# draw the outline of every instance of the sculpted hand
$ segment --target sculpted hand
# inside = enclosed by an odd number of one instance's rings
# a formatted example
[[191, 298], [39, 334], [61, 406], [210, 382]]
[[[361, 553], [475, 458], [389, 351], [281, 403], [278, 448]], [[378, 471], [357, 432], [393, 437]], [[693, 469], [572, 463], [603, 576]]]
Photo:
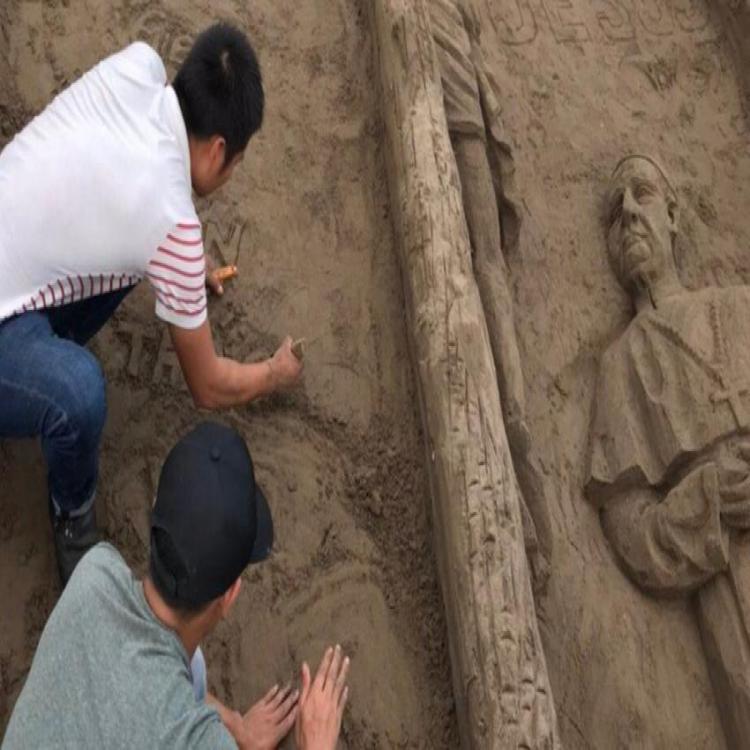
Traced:
[[271, 359], [267, 360], [271, 372], [275, 390], [288, 388], [294, 385], [300, 380], [303, 368], [303, 364], [294, 354], [292, 350], [292, 345], [293, 341], [291, 337], [287, 337]]
[[295, 732], [295, 737], [298, 750], [335, 750], [341, 726], [341, 722], [348, 695], [346, 680], [350, 662], [349, 658], [343, 656], [340, 646], [328, 648], [312, 681], [308, 665], [304, 663], [302, 667], [302, 689]]
[[274, 750], [290, 731], [297, 717], [299, 692], [288, 685], [282, 689], [277, 686], [273, 687], [262, 699], [252, 706], [242, 719], [243, 725], [243, 734], [242, 739], [239, 743], [241, 750]]
[[722, 503], [720, 512], [722, 521], [732, 528], [743, 529], [750, 529], [750, 443], [743, 442], [733, 447], [732, 452], [726, 451], [721, 455], [717, 464], [719, 491]]

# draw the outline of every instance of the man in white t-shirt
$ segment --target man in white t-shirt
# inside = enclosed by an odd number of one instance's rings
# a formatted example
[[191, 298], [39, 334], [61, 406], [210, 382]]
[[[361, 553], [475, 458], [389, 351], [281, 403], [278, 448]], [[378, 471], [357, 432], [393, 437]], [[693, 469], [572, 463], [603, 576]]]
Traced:
[[103, 61], [64, 91], [0, 153], [0, 437], [39, 437], [49, 472], [49, 499], [59, 571], [64, 584], [85, 551], [98, 541], [94, 508], [100, 439], [106, 415], [105, 386], [99, 363], [83, 346], [101, 327], [136, 283], [147, 277], [155, 293], [157, 317], [167, 323], [187, 383], [197, 406], [207, 408], [230, 407], [296, 383], [302, 372], [288, 337], [272, 358], [259, 363], [239, 363], [216, 355], [206, 309], [206, 282], [221, 294], [220, 281], [207, 275], [200, 225], [191, 194], [206, 195], [225, 184], [242, 158], [249, 139], [262, 125], [264, 98], [261, 75], [255, 53], [243, 32], [221, 23], [201, 33], [170, 87], [161, 58], [148, 45], [139, 42]]

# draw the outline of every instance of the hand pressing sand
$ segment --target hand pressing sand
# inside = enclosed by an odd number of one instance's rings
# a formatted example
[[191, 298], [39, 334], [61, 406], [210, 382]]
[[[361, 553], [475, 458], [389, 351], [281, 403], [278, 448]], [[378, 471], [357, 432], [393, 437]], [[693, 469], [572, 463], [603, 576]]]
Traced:
[[344, 656], [340, 646], [327, 648], [313, 681], [307, 663], [302, 664], [302, 684], [295, 730], [296, 743], [299, 750], [335, 750], [340, 730], [343, 713], [348, 697], [348, 689], [346, 679], [350, 663], [349, 657]]

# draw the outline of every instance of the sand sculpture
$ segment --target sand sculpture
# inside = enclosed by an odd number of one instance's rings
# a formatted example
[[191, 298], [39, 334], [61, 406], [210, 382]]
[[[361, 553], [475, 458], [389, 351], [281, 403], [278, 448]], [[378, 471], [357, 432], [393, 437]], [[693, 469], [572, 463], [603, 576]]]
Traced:
[[[202, 207], [208, 249], [222, 263], [239, 259], [243, 271], [213, 315], [220, 344], [230, 355], [247, 358], [263, 355], [286, 332], [321, 340], [305, 353], [309, 362], [305, 391], [230, 419], [257, 448], [263, 485], [279, 501], [280, 538], [286, 543], [267, 571], [253, 578], [239, 604], [239, 620], [253, 627], [228, 627], [207, 647], [218, 696], [241, 705], [302, 659], [314, 659], [328, 634], [355, 648], [354, 689], [344, 747], [725, 747], [719, 715], [743, 718], [745, 696], [734, 686], [724, 689], [717, 652], [724, 644], [703, 627], [706, 649], [701, 644], [691, 600], [664, 602], [637, 588], [615, 569], [618, 533], [625, 551], [644, 548], [658, 562], [666, 537], [693, 551], [689, 524], [658, 527], [665, 533], [651, 536], [642, 520], [626, 541], [627, 491], [648, 499], [647, 521], [669, 508], [704, 508], [705, 483], [691, 490], [690, 467], [711, 452], [699, 434], [657, 485], [631, 472], [611, 483], [589, 480], [590, 506], [585, 505], [586, 452], [598, 360], [617, 327], [632, 317], [601, 253], [601, 234], [591, 194], [626, 143], [656, 142], [684, 180], [681, 274], [723, 285], [750, 280], [732, 249], [746, 247], [747, 124], [741, 115], [737, 87], [750, 85], [749, 0], [219, 0], [212, 4], [81, 0], [80, 3], [0, 3], [0, 145], [6, 142], [60, 88], [113, 49], [139, 37], [153, 43], [173, 70], [196, 31], [219, 15], [252, 30], [267, 61], [270, 120], [241, 174], [221, 199]], [[144, 289], [98, 341], [102, 361], [111, 369], [110, 433], [104, 450], [101, 502], [113, 542], [134, 562], [143, 561], [152, 491], [151, 456], [161, 456], [193, 419], [166, 333], [152, 326], [152, 301]], [[54, 601], [42, 465], [32, 445], [0, 444], [0, 735]], [[555, 530], [554, 568], [542, 599], [531, 596], [538, 561], [530, 533], [524, 543], [524, 508], [527, 503], [544, 551], [543, 494], [528, 489], [523, 456], [540, 457]], [[708, 562], [725, 566], [702, 582], [694, 582], [702, 610], [729, 593], [745, 568], [736, 533], [726, 512], [714, 530], [720, 540], [716, 559], [708, 541]], [[732, 304], [722, 301], [740, 293], [679, 290], [696, 325], [711, 328], [709, 298], [716, 308], [733, 365], [745, 364]], [[710, 443], [722, 446], [726, 462], [742, 434], [728, 402], [713, 404], [728, 432]], [[701, 403], [701, 380], [674, 401], [692, 422], [724, 430], [686, 402]], [[670, 460], [651, 448], [659, 408], [643, 408], [632, 419], [648, 426], [644, 455]], [[743, 633], [745, 606], [729, 599], [720, 624]], [[415, 383], [421, 391], [424, 431], [414, 424]], [[664, 371], [673, 383], [671, 353], [645, 374]], [[415, 368], [405, 365], [407, 312]], [[601, 377], [618, 390], [618, 375], [604, 365]], [[431, 479], [432, 525], [422, 511]], [[745, 652], [728, 650], [743, 675]], [[248, 653], [257, 654], [252, 670], [240, 669]], [[718, 684], [714, 697], [706, 667], [709, 661]], [[534, 440], [529, 452], [523, 401]], [[702, 579], [691, 556], [684, 570]]]
[[[513, 363], [500, 377], [516, 379], [516, 397], [522, 390], [506, 281], [503, 275], [496, 205], [488, 206], [487, 195], [493, 195], [476, 86], [469, 91], [466, 126], [480, 137], [455, 139], [460, 162], [472, 177], [467, 181], [469, 227], [464, 214], [456, 160], [449, 136], [436, 46], [433, 42], [429, 3], [424, 0], [379, 0], [372, 4], [372, 21], [378, 48], [387, 135], [387, 161], [406, 295], [406, 306], [419, 385], [432, 485], [436, 549], [448, 622], [455, 698], [463, 746], [469, 748], [559, 748], [555, 709], [538, 628], [522, 529], [522, 503], [508, 445], [491, 339], [499, 344], [497, 352], [509, 353]], [[464, 17], [453, 2], [436, 8], [439, 21], [454, 25], [464, 51], [448, 64], [458, 86], [471, 75], [468, 41], [461, 30]], [[482, 283], [489, 300], [500, 294], [496, 311], [504, 331], [489, 333], [481, 296]], [[470, 237], [483, 236], [474, 248], [487, 275], [475, 274]], [[461, 122], [462, 110], [456, 106], [448, 121]], [[453, 99], [448, 91], [448, 107], [464, 98], [463, 90]]]
[[746, 107], [750, 106], [750, 0], [718, 0], [717, 5], [717, 10], [723, 19], [730, 43], [733, 48], [737, 62], [738, 76], [745, 90]]
[[511, 145], [503, 130], [500, 107], [489, 81], [477, 41], [481, 31], [481, 22], [472, 0], [429, 0], [430, 20], [438, 58], [447, 124], [456, 160], [472, 253], [473, 268], [486, 320], [498, 379], [504, 424], [522, 494], [521, 507], [527, 553], [530, 560], [535, 588], [542, 589], [546, 579], [552, 544], [549, 518], [538, 468], [530, 450], [530, 436], [526, 421], [525, 388], [514, 323], [513, 304], [504, 253], [519, 251], [521, 215], [514, 192], [514, 169]]
[[750, 543], [742, 532], [750, 528], [750, 346], [746, 343], [750, 316], [750, 287], [708, 288], [690, 292], [680, 284], [673, 252], [679, 216], [676, 192], [657, 162], [645, 156], [631, 156], [620, 162], [613, 175], [606, 204], [609, 258], [621, 284], [631, 293], [637, 311], [633, 320], [604, 356], [599, 374], [587, 493], [602, 509], [603, 529], [628, 575], [640, 586], [662, 596], [696, 591], [701, 635], [729, 746], [744, 747], [750, 734]]

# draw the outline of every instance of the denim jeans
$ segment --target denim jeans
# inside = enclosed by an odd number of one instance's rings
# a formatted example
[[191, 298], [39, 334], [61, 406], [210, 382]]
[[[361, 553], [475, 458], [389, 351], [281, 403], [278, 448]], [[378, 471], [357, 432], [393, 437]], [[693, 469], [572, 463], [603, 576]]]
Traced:
[[0, 438], [22, 438], [39, 437], [48, 470], [49, 491], [55, 506], [64, 514], [75, 515], [87, 507], [93, 498], [97, 480], [100, 440], [106, 417], [105, 382], [99, 363], [84, 345], [104, 324], [133, 287], [127, 288], [45, 311], [27, 312], [0, 323]]

